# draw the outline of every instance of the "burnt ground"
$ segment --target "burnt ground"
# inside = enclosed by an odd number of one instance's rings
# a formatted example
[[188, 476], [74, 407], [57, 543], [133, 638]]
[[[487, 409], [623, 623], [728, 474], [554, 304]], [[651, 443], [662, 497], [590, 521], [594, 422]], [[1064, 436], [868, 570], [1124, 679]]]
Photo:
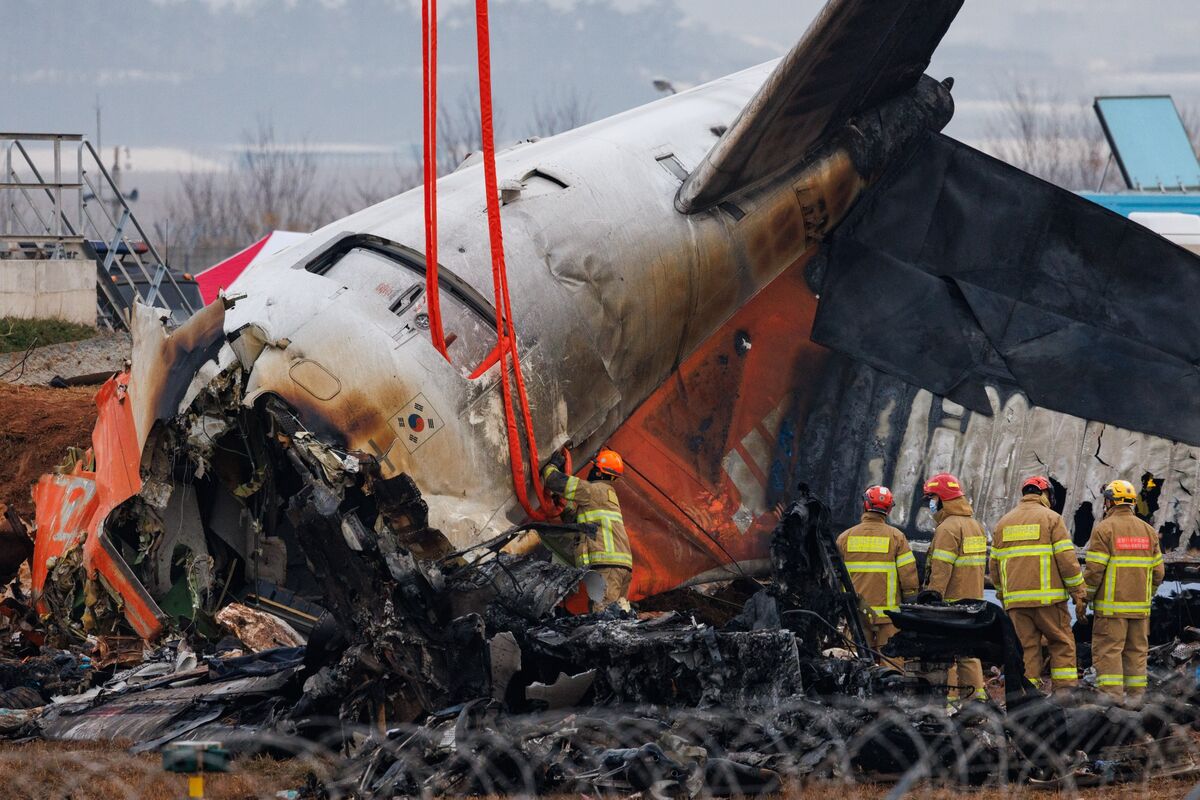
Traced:
[[0, 383], [0, 501], [15, 509], [25, 519], [32, 521], [33, 509], [30, 487], [43, 474], [49, 472], [63, 460], [68, 447], [90, 448], [92, 430], [96, 417], [96, 408], [93, 401], [95, 387], [61, 389]]
[[[162, 772], [159, 753], [132, 755], [120, 743], [40, 742], [23, 743], [0, 742], [0, 787], [6, 787], [8, 796], [45, 800], [69, 797], [73, 800], [110, 800], [114, 798], [143, 798], [147, 800], [172, 800], [186, 795], [185, 776]], [[205, 796], [214, 800], [235, 800], [276, 797], [279, 792], [302, 789], [310, 772], [322, 772], [322, 765], [298, 759], [286, 760], [257, 757], [234, 760], [232, 772], [207, 778]], [[1025, 798], [1044, 800], [1066, 800], [1071, 797], [1092, 800], [1134, 795], [1151, 800], [1184, 797], [1195, 783], [1190, 779], [1161, 779], [1145, 784], [1129, 784], [1101, 789], [1087, 789], [1074, 793], [1019, 787], [987, 789], [965, 792], [960, 788], [940, 788], [918, 783], [906, 796], [939, 800], [952, 800], [966, 796], [978, 800]], [[840, 800], [883, 800], [894, 787], [888, 784], [815, 783], [792, 787], [764, 800], [827, 800], [833, 794]]]

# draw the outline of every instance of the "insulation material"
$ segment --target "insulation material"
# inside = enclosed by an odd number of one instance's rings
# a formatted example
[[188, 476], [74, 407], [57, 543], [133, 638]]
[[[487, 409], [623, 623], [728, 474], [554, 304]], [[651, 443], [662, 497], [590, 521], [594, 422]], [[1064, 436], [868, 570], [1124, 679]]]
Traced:
[[1153, 475], [1152, 507], [1145, 507], [1146, 518], [1160, 533], [1168, 560], [1187, 560], [1192, 535], [1200, 530], [1200, 448], [1035, 406], [1020, 392], [988, 383], [984, 388], [990, 414], [980, 413], [867, 366], [836, 355], [831, 359], [807, 425], [795, 448], [798, 456], [791, 471], [829, 501], [835, 521], [844, 528], [857, 521], [862, 504], [856, 488], [880, 482], [893, 488], [897, 502], [889, 520], [917, 539], [928, 539], [935, 525], [921, 499], [921, 488], [927, 476], [945, 470], [958, 475], [977, 516], [988, 530], [1016, 502], [1022, 481], [1031, 474], [1048, 474], [1062, 487], [1062, 513], [1078, 544], [1085, 544], [1093, 522], [1102, 516], [1102, 485], [1115, 478], [1126, 478], [1140, 488]]
[[228, 630], [252, 651], [257, 652], [279, 647], [297, 647], [305, 644], [305, 639], [285, 621], [269, 613], [250, 608], [239, 603], [231, 603], [220, 610], [216, 615], [216, 621], [224, 628]]

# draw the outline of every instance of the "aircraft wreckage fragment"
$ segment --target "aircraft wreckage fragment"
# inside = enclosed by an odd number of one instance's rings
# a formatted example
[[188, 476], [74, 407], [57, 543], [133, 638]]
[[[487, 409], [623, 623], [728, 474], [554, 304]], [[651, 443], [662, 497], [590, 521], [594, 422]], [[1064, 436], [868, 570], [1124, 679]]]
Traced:
[[[1045, 697], [1024, 680], [1020, 651], [1006, 616], [989, 603], [906, 605], [892, 616], [900, 629], [887, 653], [915, 659], [907, 675], [853, 656], [858, 615], [848, 576], [836, 554], [825, 505], [805, 494], [784, 515], [772, 538], [773, 576], [721, 625], [703, 624], [675, 611], [641, 619], [613, 607], [599, 615], [566, 616], [559, 605], [584, 580], [584, 571], [528, 557], [494, 556], [470, 559], [460, 552], [420, 561], [373, 529], [364, 540], [337, 536], [344, 591], [310, 629], [307, 646], [246, 653], [241, 642], [199, 656], [182, 641], [168, 641], [146, 660], [93, 686], [69, 659], [47, 688], [77, 692], [20, 715], [3, 733], [65, 740], [130, 739], [139, 752], [177, 740], [220, 740], [237, 752], [326, 753], [332, 766], [317, 781], [330, 796], [648, 790], [686, 796], [767, 793], [795, 780], [932, 780], [973, 786], [1024, 782], [1068, 786], [1134, 780], [1200, 770], [1200, 753], [1184, 727], [1200, 719], [1194, 653], [1176, 639], [1200, 598], [1185, 595], [1156, 604], [1155, 641], [1150, 699], [1140, 710], [1122, 709], [1082, 692], [1069, 700]], [[975, 655], [1001, 668], [1007, 711], [976, 702], [947, 713], [945, 669], [959, 655]], [[313, 493], [294, 505], [312, 515], [316, 531], [335, 526], [341, 504], [323, 479], [313, 477], [332, 495]], [[360, 469], [351, 484], [369, 480], [369, 470]], [[315, 470], [321, 460], [297, 456]], [[490, 553], [508, 537], [480, 549]]]
[[[227, 301], [210, 307], [182, 328], [169, 333], [153, 309], [136, 309], [134, 366], [101, 388], [91, 462], [42, 479], [37, 488], [39, 532], [34, 587], [53, 640], [63, 645], [120, 636], [129, 627], [151, 642], [187, 629], [196, 644], [221, 636], [220, 611], [231, 601], [278, 614], [308, 639], [306, 647], [192, 658], [180, 644], [166, 643], [155, 658], [38, 712], [20, 711], [7, 730], [59, 739], [131, 738], [144, 750], [181, 738], [218, 738], [243, 749], [299, 750], [312, 739], [352, 756], [324, 782], [334, 793], [548, 791], [603, 787], [629, 791], [667, 785], [684, 794], [771, 791], [783, 781], [813, 777], [886, 779], [911, 774], [970, 785], [1014, 781], [1077, 784], [1190, 773], [1200, 762], [1182, 727], [1197, 720], [1188, 595], [1155, 601], [1156, 683], [1169, 689], [1140, 711], [1044, 697], [1027, 686], [1008, 620], [988, 603], [902, 607], [889, 654], [924, 662], [910, 675], [850, 655], [867, 652], [849, 579], [833, 547], [828, 510], [804, 492], [769, 539], [770, 580], [723, 626], [699, 623], [678, 612], [643, 620], [620, 615], [563, 616], [560, 606], [587, 588], [585, 571], [495, 553], [518, 529], [458, 550], [429, 523], [429, 510], [416, 484], [405, 473], [385, 477], [379, 456], [350, 449], [337, 427], [307, 428], [299, 411], [274, 392], [252, 397], [254, 365], [269, 346], [251, 330], [226, 331]], [[950, 717], [945, 711], [945, 667], [959, 655], [974, 655], [1003, 669], [1007, 711], [972, 706]], [[391, 732], [355, 747], [346, 734], [386, 719]]]
[[[920, 661], [903, 674], [854, 655], [868, 653], [848, 576], [832, 548], [830, 512], [805, 492], [779, 525], [772, 509], [802, 475], [841, 504], [875, 461], [858, 453], [886, 443], [885, 475], [906, 481], [935, 439], [976, 432], [974, 451], [1014, 465], [1038, 456], [1029, 443], [1007, 461], [997, 442], [1023, 440], [1003, 426], [1027, 413], [1030, 431], [1072, 429], [1099, 455], [1106, 424], [1127, 426], [1147, 446], [1186, 462], [1200, 440], [1190, 408], [1199, 378], [1195, 317], [1142, 275], [1148, 262], [1177, 295], [1196, 296], [1195, 256], [940, 135], [953, 110], [952, 84], [922, 74], [961, 2], [833, 0], [787, 57], [596, 124], [501, 153], [497, 169], [517, 186], [503, 210], [514, 304], [538, 442], [588, 455], [606, 441], [629, 456], [620, 502], [634, 536], [634, 601], [698, 582], [740, 578], [755, 590], [735, 617], [713, 625], [679, 613], [650, 618], [563, 615], [581, 605], [589, 574], [550, 563], [495, 554], [525, 519], [514, 497], [497, 368], [483, 369], [496, 345], [485, 228], [479, 222], [478, 164], [441, 178], [442, 297], [452, 364], [429, 346], [420, 191], [407, 193], [337, 222], [243, 275], [232, 292], [172, 332], [153, 308], [134, 307], [132, 366], [100, 388], [91, 454], [36, 485], [35, 601], [52, 643], [106, 647], [104, 674], [125, 663], [129, 631], [160, 648], [150, 660], [103, 680], [69, 675], [79, 692], [9, 726], [60, 739], [131, 737], [148, 749], [178, 737], [242, 739], [241, 748], [321, 742], [350, 759], [325, 784], [341, 794], [664, 788], [679, 793], [769, 791], [791, 777], [922, 776], [961, 783], [1113, 781], [1196, 769], [1195, 752], [1179, 727], [1196, 721], [1191, 594], [1154, 602], [1154, 701], [1139, 711], [1045, 698], [1023, 681], [1006, 618], [985, 604], [903, 606], [889, 654]], [[944, 667], [966, 652], [1002, 669], [1007, 712], [975, 705], [946, 714]], [[217, 650], [230, 602], [277, 615], [308, 641], [303, 648]], [[1195, 509], [1186, 474], [1164, 493], [1180, 541]], [[1098, 481], [1091, 463], [1069, 478], [1076, 493]], [[990, 499], [1012, 494], [1012, 474], [989, 481]], [[1129, 393], [1130, 373], [1153, 392]], [[183, 631], [205, 662], [173, 638]], [[1113, 303], [1114, 285], [1138, 303]], [[1076, 496], [1082, 524], [1095, 514]], [[912, 502], [897, 508], [915, 528]]]

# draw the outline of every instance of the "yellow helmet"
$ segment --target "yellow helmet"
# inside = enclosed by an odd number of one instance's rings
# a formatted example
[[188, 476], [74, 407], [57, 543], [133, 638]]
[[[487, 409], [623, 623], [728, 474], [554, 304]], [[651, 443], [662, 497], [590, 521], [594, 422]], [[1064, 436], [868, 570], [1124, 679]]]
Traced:
[[1135, 487], [1129, 481], [1118, 479], [1111, 482], [1105, 486], [1103, 493], [1104, 497], [1115, 504], [1132, 504], [1136, 502], [1137, 498], [1137, 493]]

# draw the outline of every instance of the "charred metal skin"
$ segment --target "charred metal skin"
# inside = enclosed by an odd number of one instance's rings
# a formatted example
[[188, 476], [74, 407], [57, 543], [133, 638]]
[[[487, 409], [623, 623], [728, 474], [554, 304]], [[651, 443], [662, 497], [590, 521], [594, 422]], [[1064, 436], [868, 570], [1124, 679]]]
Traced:
[[[959, 1], [938, 0], [939, 14], [920, 20], [890, 0], [888, 10], [861, 0], [835, 0], [791, 56], [549, 139], [519, 143], [498, 155], [511, 296], [537, 441], [545, 453], [571, 442], [582, 461], [620, 431], [639, 432], [643, 424], [625, 425], [640, 408], [652, 409], [642, 443], [674, 450], [690, 389], [646, 403], [682, 372], [704, 376], [692, 365], [727, 338], [723, 326], [767, 297], [764, 288], [783, 279], [785, 306], [768, 315], [787, 341], [806, 342], [805, 324], [790, 324], [791, 307], [809, 319], [816, 298], [796, 275], [873, 179], [918, 136], [941, 128], [953, 113], [948, 87], [919, 75]], [[420, 495], [381, 516], [396, 545], [424, 555], [474, 546], [522, 521], [510, 467], [499, 367], [476, 373], [496, 344], [491, 262], [481, 196], [481, 165], [473, 158], [439, 181], [441, 296], [450, 361], [431, 347], [425, 285], [423, 200], [417, 189], [335, 222], [241, 276], [227, 296], [169, 335], [150, 311], [137, 312], [128, 407], [122, 413], [117, 460], [127, 479], [110, 493], [98, 464], [101, 501], [86, 519], [85, 569], [104, 568], [118, 595], [138, 598], [127, 608], [142, 635], [161, 629], [163, 616], [111, 542], [124, 536], [126, 549], [162, 539], [160, 526], [104, 527], [112, 510], [140, 489], [161, 512], [189, 482], [217, 470], [216, 493], [230, 515], [230, 493], [251, 505], [252, 528], [232, 535], [243, 559], [272, 574], [280, 572], [254, 545], [270, 532], [278, 468], [304, 476], [297, 451], [272, 468], [260, 453], [232, 461], [216, 440], [245, 425], [229, 412], [232, 403], [257, 416], [282, 407], [296, 420], [291, 444], [321, 460], [328, 488], [305, 480], [304, 498], [288, 497], [291, 527], [343, 534], [354, 551], [371, 543], [370, 520], [332, 519], [343, 485], [339, 463], [372, 463], [380, 482], [408, 480]], [[679, 516], [660, 521], [662, 487], [652, 476], [674, 470], [673, 454], [640, 453], [624, 491], [635, 527], [635, 598], [670, 588], [729, 563], [766, 562], [766, 540], [775, 522], [728, 459], [734, 442], [715, 440], [682, 469], [700, 480], [666, 497]], [[793, 364], [789, 379], [728, 405], [729, 420], [714, 427], [729, 439], [777, 406], [804, 376], [800, 360], [762, 340], [756, 322], [733, 336], [744, 381], [755, 381], [777, 353]], [[759, 143], [789, 141], [799, 97], [826, 104], [807, 107], [815, 126], [803, 147], [772, 147], [754, 156], [742, 179], [732, 179], [720, 160], [745, 152], [747, 130], [759, 130]], [[684, 180], [703, 190], [702, 160], [723, 176], [709, 206], [681, 215], [677, 202]], [[855, 26], [889, 49], [887, 59], [860, 65]], [[846, 72], [824, 96], [819, 85], [831, 58]], [[190, 471], [177, 469], [182, 460], [149, 453], [162, 448], [185, 449]], [[46, 558], [65, 556], [77, 538], [44, 547]], [[325, 562], [333, 555], [312, 541], [304, 555]], [[336, 605], [350, 610], [356, 599], [333, 588]], [[896, 47], [915, 28], [926, 29], [911, 47]], [[215, 583], [202, 563], [204, 590]]]
[[[498, 157], [500, 178], [523, 183], [522, 195], [503, 207], [510, 281], [538, 441], [546, 452], [571, 441], [585, 454], [595, 450], [698, 344], [786, 268], [805, 257], [852, 204], [868, 180], [859, 169], [873, 173], [915, 133], [942, 126], [950, 117], [950, 94], [933, 81], [876, 113], [870, 125], [856, 128], [797, 171], [738, 199], [736, 208], [681, 217], [671, 199], [679, 184], [670, 166], [694, 164], [713, 139], [710, 129], [742, 106], [769, 70], [763, 66], [549, 140], [520, 145]], [[226, 336], [263, 342], [241, 359], [248, 374], [246, 404], [274, 394], [298, 410], [302, 423], [342, 447], [377, 455], [384, 475], [410, 474], [429, 504], [431, 523], [460, 548], [507, 528], [524, 516], [513, 496], [496, 366], [474, 380], [467, 377], [495, 342], [488, 319], [462, 319], [447, 326], [452, 364], [439, 357], [421, 327], [426, 304], [423, 294], [397, 316], [387, 302], [424, 278], [397, 265], [394, 281], [357, 289], [312, 271], [330, 251], [377, 243], [406, 253], [418, 264], [423, 232], [420, 193], [415, 190], [316, 231], [308, 245], [283, 252], [239, 280], [233, 289], [240, 297], [227, 315]], [[467, 291], [443, 284], [443, 301], [474, 314], [491, 281], [485, 229], [480, 220], [479, 167], [467, 166], [440, 181], [443, 262], [438, 270]], [[413, 414], [425, 430], [412, 432]], [[477, 318], [493, 313], [489, 303]]]

